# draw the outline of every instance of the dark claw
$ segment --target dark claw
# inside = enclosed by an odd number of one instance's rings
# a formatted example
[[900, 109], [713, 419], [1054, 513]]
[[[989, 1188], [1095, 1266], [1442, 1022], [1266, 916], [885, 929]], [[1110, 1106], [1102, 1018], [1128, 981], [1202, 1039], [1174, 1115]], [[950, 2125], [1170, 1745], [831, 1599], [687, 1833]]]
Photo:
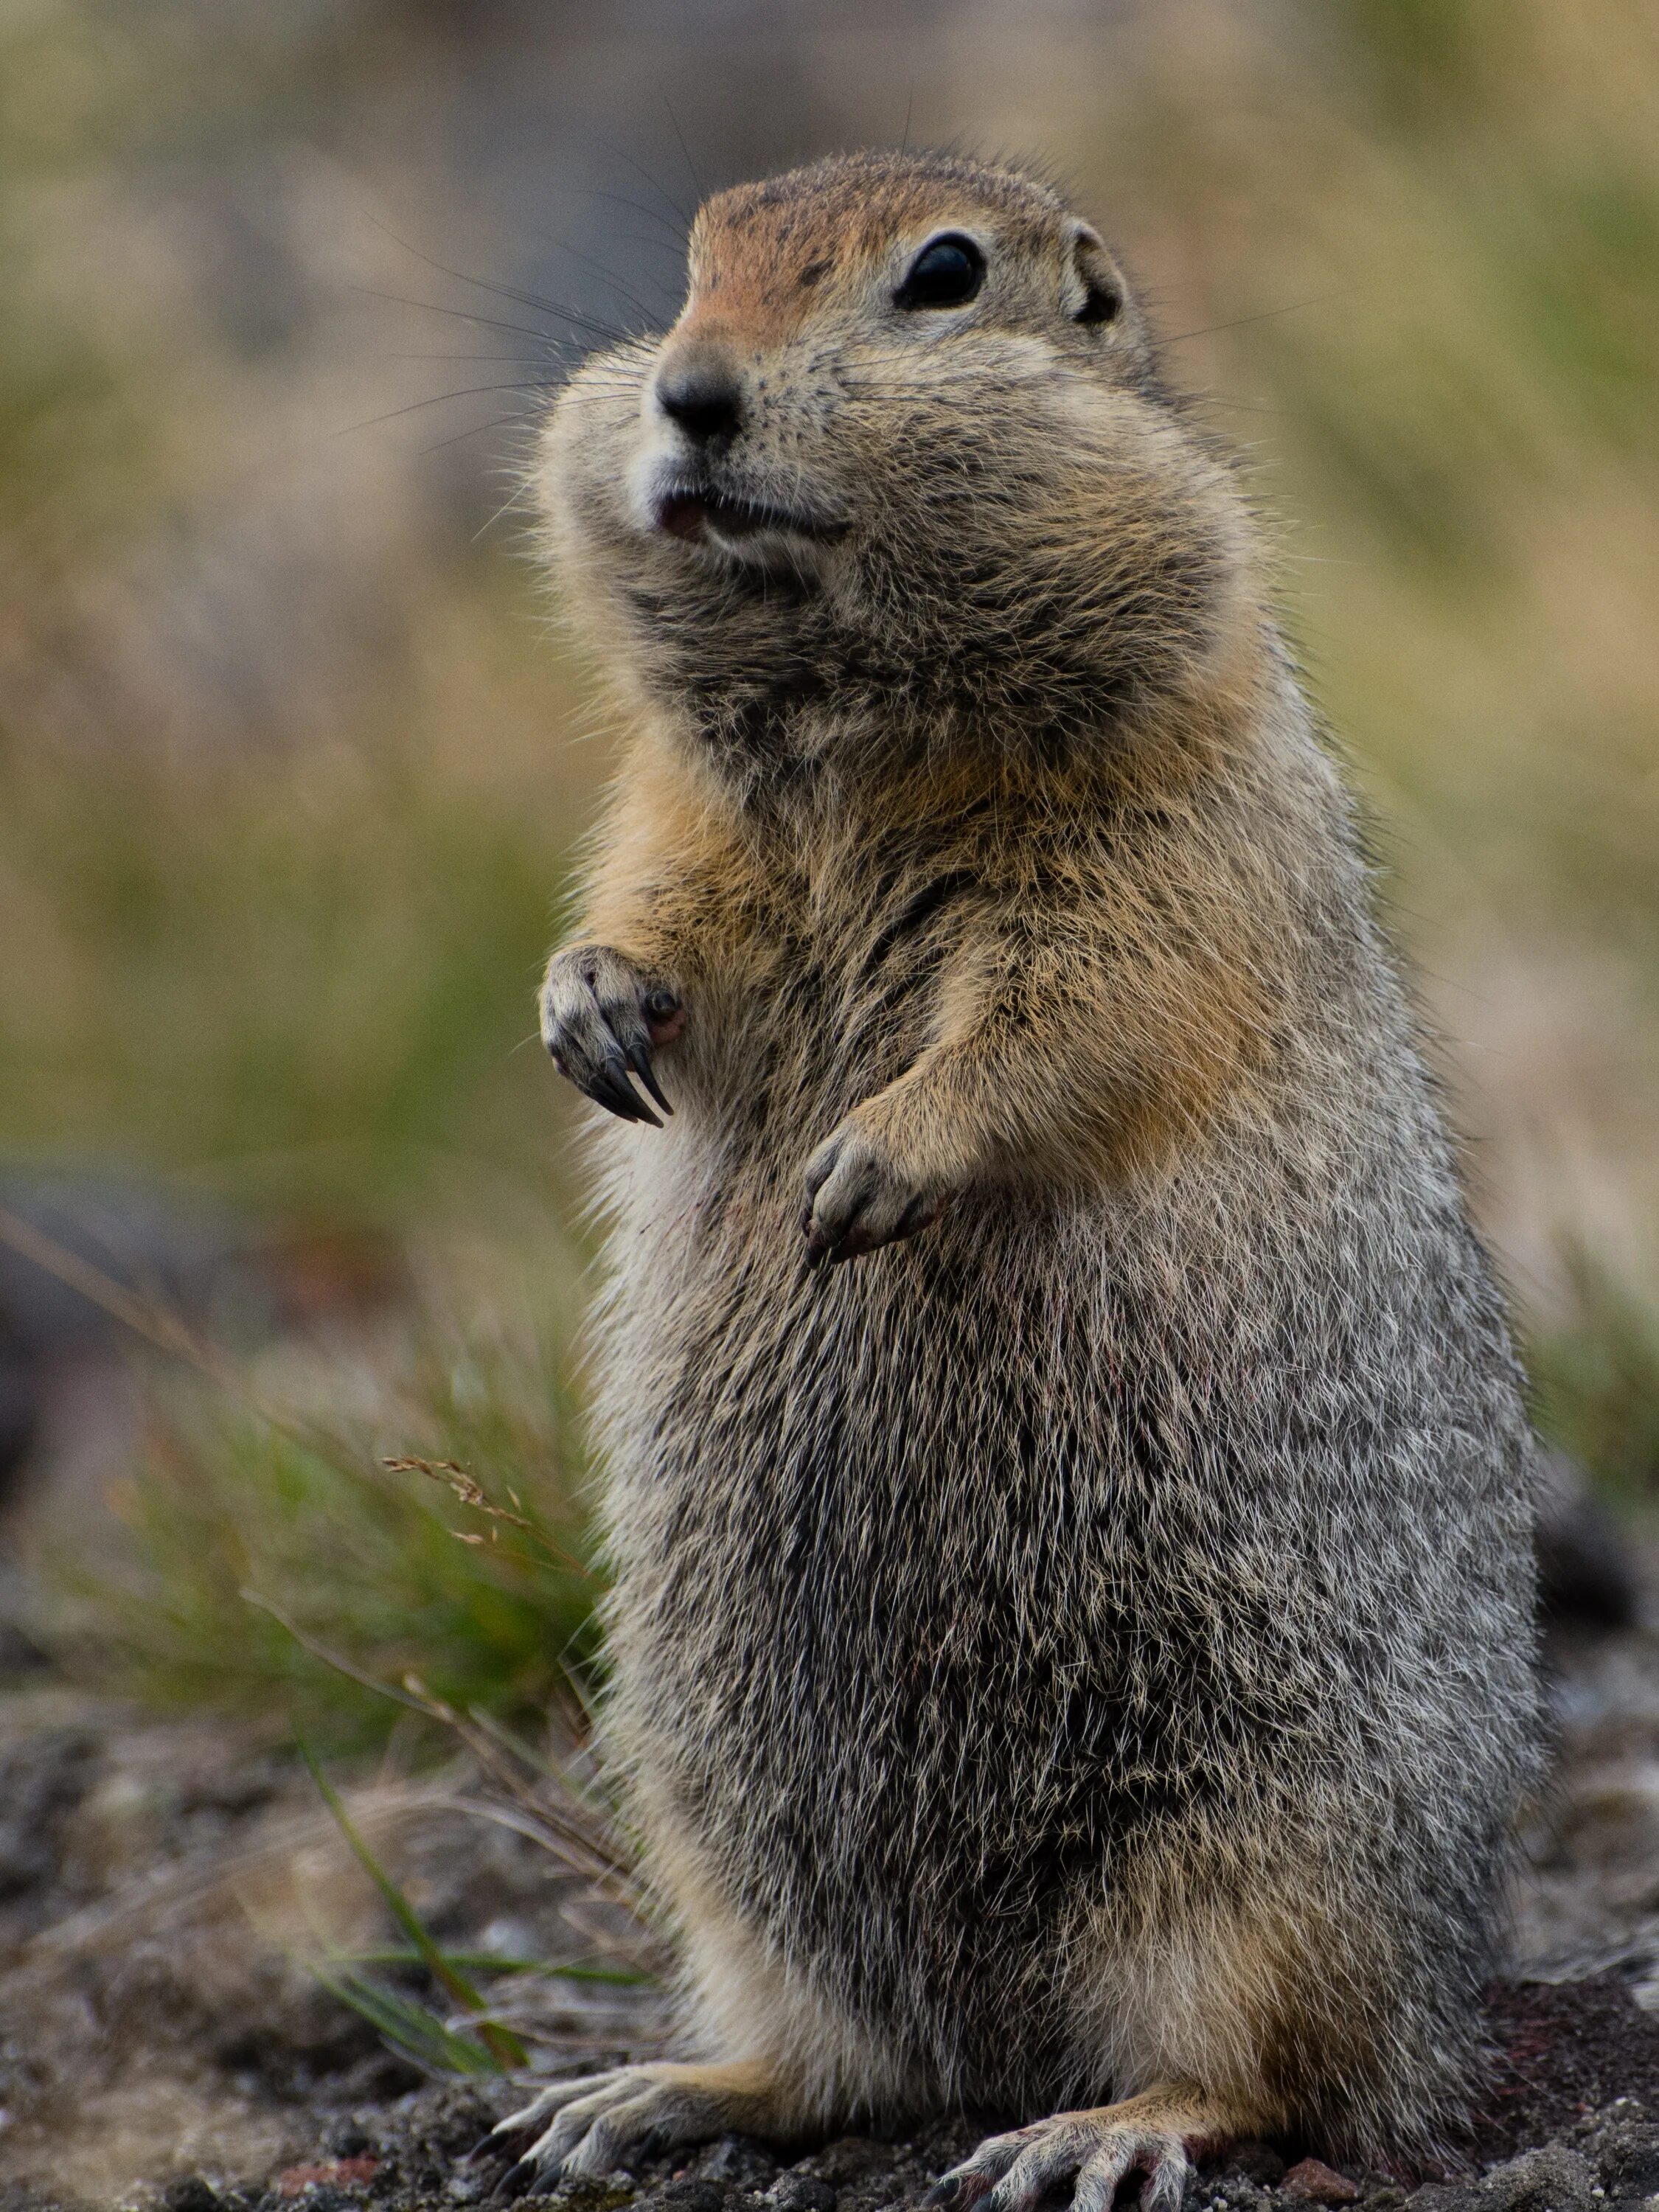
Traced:
[[537, 2163], [532, 2157], [519, 2159], [499, 2179], [491, 2192], [491, 2202], [507, 2202], [529, 2193], [538, 2179]]
[[629, 1122], [643, 1122], [647, 1118], [646, 1109], [629, 1092], [623, 1090], [602, 1073], [590, 1078], [586, 1084], [581, 1086], [592, 1102], [601, 1105], [621, 1120]]
[[602, 1068], [592, 1076], [586, 1087], [589, 1096], [623, 1119], [662, 1127], [660, 1121], [640, 1098], [628, 1081], [626, 1065], [619, 1053], [608, 1055]]
[[924, 2208], [942, 2208], [953, 2203], [960, 2191], [961, 2183], [958, 2178], [947, 2176], [936, 2183], [923, 2199]]
[[627, 1054], [627, 1064], [644, 1086], [647, 1093], [665, 1114], [672, 1115], [674, 1109], [664, 1094], [655, 1076], [648, 1052], [643, 1045], [635, 1044]]

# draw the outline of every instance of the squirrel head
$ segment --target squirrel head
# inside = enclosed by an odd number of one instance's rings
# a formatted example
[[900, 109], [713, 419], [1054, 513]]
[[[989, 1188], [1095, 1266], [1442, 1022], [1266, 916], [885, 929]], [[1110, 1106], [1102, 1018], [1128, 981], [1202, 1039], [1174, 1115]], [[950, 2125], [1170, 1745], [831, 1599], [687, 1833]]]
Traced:
[[567, 603], [623, 683], [689, 716], [698, 743], [754, 773], [852, 745], [1073, 744], [1107, 732], [1153, 695], [1192, 684], [1242, 626], [1252, 563], [1250, 530], [1231, 475], [1163, 387], [1149, 331], [1120, 266], [1095, 230], [1036, 180], [954, 157], [863, 153], [720, 193], [701, 209], [690, 237], [687, 301], [666, 336], [590, 357], [559, 396], [543, 438], [537, 474], [550, 556]]

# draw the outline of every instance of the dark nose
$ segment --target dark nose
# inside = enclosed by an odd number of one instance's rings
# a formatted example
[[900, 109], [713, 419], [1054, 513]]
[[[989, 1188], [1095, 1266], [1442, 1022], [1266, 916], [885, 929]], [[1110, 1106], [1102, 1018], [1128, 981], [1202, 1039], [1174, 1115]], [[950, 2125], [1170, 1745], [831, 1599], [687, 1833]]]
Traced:
[[658, 374], [656, 391], [659, 405], [691, 438], [702, 443], [733, 435], [738, 428], [743, 395], [736, 369], [728, 361], [703, 355], [666, 363]]

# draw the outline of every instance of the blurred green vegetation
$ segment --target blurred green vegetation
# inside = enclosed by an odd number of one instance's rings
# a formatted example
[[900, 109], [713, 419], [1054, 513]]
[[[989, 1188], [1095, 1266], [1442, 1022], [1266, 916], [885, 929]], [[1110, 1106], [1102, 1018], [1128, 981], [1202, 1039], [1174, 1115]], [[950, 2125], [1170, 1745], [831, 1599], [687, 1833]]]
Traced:
[[0, 994], [11, 1146], [102, 1152], [216, 1179], [240, 1195], [390, 1211], [417, 1202], [436, 1155], [497, 1152], [532, 1175], [549, 1143], [550, 1086], [514, 1080], [514, 1048], [534, 1036], [533, 991], [564, 859], [558, 793], [536, 793], [533, 774], [505, 793], [434, 752], [411, 720], [306, 746], [192, 758], [144, 750], [64, 770], [62, 761], [15, 743], [5, 762], [9, 800], [1, 907], [13, 956]]
[[1583, 1466], [1593, 1471], [1605, 1496], [1626, 1509], [1651, 1509], [1659, 1495], [1659, 1308], [1578, 1250], [1569, 1255], [1577, 1295], [1569, 1316], [1553, 1328], [1535, 1331], [1527, 1348], [1540, 1421], [1555, 1440]]
[[321, 1360], [308, 1379], [314, 1406], [282, 1404], [254, 1366], [230, 1377], [155, 1377], [146, 1450], [109, 1499], [130, 1540], [90, 1572], [79, 1553], [52, 1561], [66, 1607], [58, 1630], [79, 1668], [172, 1705], [199, 1705], [283, 1721], [331, 1750], [362, 1750], [385, 1738], [395, 1723], [425, 1744], [442, 1736], [400, 1693], [414, 1679], [421, 1707], [483, 1711], [536, 1732], [551, 1710], [580, 1715], [598, 1664], [579, 1496], [581, 1453], [562, 1346], [528, 1338], [524, 1328], [444, 1328], [429, 1315], [402, 1340], [392, 1373], [382, 1359], [380, 1403], [356, 1411], [330, 1400], [331, 1361]]
[[[365, 1364], [428, 1376], [337, 1449], [271, 1429], [204, 1384], [163, 1392], [148, 1459], [120, 1495], [135, 1548], [112, 1633], [131, 1677], [173, 1697], [312, 1701], [348, 1732], [382, 1726], [369, 1703], [236, 1595], [251, 1583], [355, 1664], [506, 1711], [532, 1705], [586, 1634], [581, 1579], [455, 1540], [453, 1500], [376, 1459], [419, 1452], [515, 1491], [580, 1553], [572, 1330], [580, 1297], [565, 1107], [531, 1038], [532, 981], [606, 757], [508, 525], [480, 531], [523, 447], [517, 431], [447, 444], [485, 413], [421, 412], [429, 392], [544, 371], [548, 341], [520, 340], [530, 368], [432, 366], [415, 400], [398, 349], [511, 356], [484, 295], [450, 285], [375, 227], [384, 209], [441, 260], [498, 275], [517, 250], [474, 163], [507, 158], [479, 83], [503, 65], [517, 85], [626, 44], [626, 25], [573, 29], [559, 11], [155, 6], [36, 0], [0, 27], [0, 261], [10, 338], [0, 353], [0, 1150], [15, 1161], [118, 1160], [270, 1218], [369, 1223], [420, 1241], [433, 1272], [521, 1281], [549, 1341], [478, 1353], [465, 1326], [422, 1312], [335, 1346], [341, 1398]], [[915, 137], [1042, 144], [1150, 283], [1177, 376], [1200, 390], [1278, 526], [1288, 617], [1317, 693], [1377, 811], [1388, 889], [1447, 1032], [1483, 1209], [1514, 1265], [1548, 1419], [1609, 1480], [1652, 1486], [1659, 1193], [1659, 25], [1632, 0], [1310, 0], [1267, 12], [1232, 0], [996, 11], [898, 9], [882, 40], [849, 36], [835, 8], [768, 17], [766, 53], [813, 87], [810, 131], [780, 93], [770, 151], [718, 112], [686, 118], [708, 177], [894, 132], [893, 82], [918, 86]], [[760, 31], [742, 9], [663, 31], [654, 65]], [[620, 254], [651, 212], [612, 209]], [[431, 300], [432, 315], [365, 301], [364, 291]], [[433, 1376], [471, 1376], [465, 1408]]]

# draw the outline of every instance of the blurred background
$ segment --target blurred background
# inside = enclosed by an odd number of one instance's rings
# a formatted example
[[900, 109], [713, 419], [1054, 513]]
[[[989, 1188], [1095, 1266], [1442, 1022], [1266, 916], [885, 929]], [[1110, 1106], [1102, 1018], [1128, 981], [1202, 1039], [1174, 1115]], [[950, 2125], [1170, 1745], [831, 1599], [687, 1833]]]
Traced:
[[[587, 1663], [579, 1329], [590, 1249], [569, 1102], [533, 1040], [532, 988], [609, 750], [529, 556], [519, 477], [534, 422], [583, 349], [676, 313], [688, 215], [716, 186], [853, 143], [948, 143], [1050, 167], [1124, 252], [1208, 421], [1243, 451], [1281, 544], [1284, 618], [1374, 817], [1383, 892], [1421, 975], [1486, 1222], [1505, 1257], [1549, 1427], [1637, 1521], [1659, 1472], [1659, 17], [1632, 0], [11, 0], [0, 30], [0, 1660], [134, 1699], [381, 1747], [409, 1719], [332, 1661], [507, 1717], [533, 1712]], [[536, 1523], [532, 1543], [481, 1525], [447, 1462]]]

